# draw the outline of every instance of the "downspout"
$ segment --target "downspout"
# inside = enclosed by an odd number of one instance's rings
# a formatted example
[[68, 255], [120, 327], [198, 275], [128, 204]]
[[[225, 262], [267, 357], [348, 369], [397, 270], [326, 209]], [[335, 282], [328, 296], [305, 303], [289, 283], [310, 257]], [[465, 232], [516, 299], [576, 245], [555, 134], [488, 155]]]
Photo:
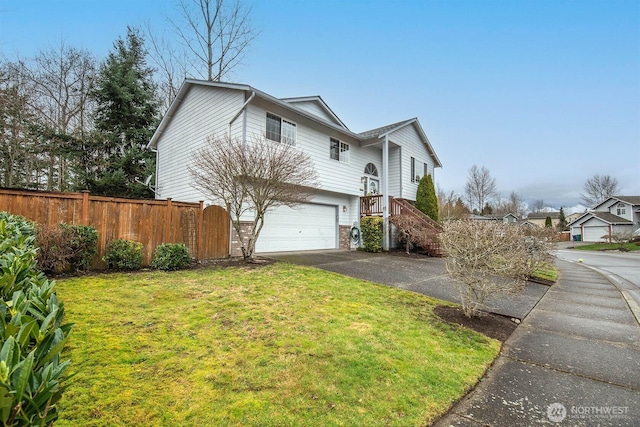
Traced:
[[388, 135], [385, 135], [383, 143], [382, 161], [383, 181], [382, 189], [383, 197], [382, 196], [383, 202], [382, 204], [383, 208], [383, 251], [389, 251], [389, 229], [390, 231], [389, 222], [389, 198], [388, 177], [389, 155], [388, 151], [389, 147]]
[[[256, 95], [255, 91], [252, 91], [251, 95], [249, 97], [244, 103], [240, 109], [233, 117], [230, 121], [229, 124], [228, 134], [230, 138], [231, 136], [231, 131], [232, 125], [237, 119], [245, 110], [245, 109], [255, 96]], [[243, 129], [242, 140], [244, 144], [246, 141], [246, 115], [245, 118], [243, 122]]]

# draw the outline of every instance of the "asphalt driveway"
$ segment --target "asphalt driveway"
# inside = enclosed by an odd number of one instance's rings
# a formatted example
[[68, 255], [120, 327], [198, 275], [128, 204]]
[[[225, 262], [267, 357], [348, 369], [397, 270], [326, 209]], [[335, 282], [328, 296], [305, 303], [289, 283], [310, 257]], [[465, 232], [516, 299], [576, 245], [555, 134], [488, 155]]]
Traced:
[[[457, 284], [450, 279], [446, 272], [444, 259], [413, 255], [409, 256], [393, 253], [371, 253], [351, 250], [327, 250], [318, 251], [260, 254], [261, 256], [300, 265], [310, 266], [373, 282], [411, 291], [452, 302], [459, 303]], [[548, 286], [532, 283], [528, 283], [523, 293], [516, 296], [502, 296], [498, 299], [488, 302], [488, 307], [491, 312], [516, 318], [523, 319], [546, 293]]]

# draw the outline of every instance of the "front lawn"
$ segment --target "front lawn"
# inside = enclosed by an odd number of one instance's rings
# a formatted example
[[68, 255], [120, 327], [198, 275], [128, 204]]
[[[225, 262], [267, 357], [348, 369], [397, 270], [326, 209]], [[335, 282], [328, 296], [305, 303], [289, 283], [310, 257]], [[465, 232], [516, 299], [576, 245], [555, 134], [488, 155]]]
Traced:
[[619, 250], [622, 246], [623, 251], [635, 251], [640, 250], [640, 246], [635, 243], [625, 243], [621, 245], [617, 243], [593, 243], [595, 244], [579, 245], [574, 247], [574, 249], [582, 250], [599, 251]]
[[427, 426], [476, 383], [499, 352], [499, 342], [467, 329], [444, 323], [432, 311], [439, 301], [420, 295], [311, 268], [280, 263], [258, 268], [213, 268], [170, 273], [152, 272], [91, 276], [58, 281], [58, 295], [65, 304], [68, 321], [75, 324], [65, 356], [72, 359], [70, 371], [76, 373], [61, 401], [59, 426], [357, 426]]

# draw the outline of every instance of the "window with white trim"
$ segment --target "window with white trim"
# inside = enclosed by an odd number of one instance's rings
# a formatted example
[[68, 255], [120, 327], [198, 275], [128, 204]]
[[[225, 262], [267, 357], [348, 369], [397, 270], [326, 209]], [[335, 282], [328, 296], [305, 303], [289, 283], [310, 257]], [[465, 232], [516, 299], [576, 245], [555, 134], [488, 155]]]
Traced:
[[412, 183], [416, 182], [416, 159], [413, 157], [411, 157], [410, 162], [411, 160], [410, 169], [411, 177], [410, 179]]
[[271, 113], [266, 113], [266, 138], [273, 141], [285, 143], [291, 145], [295, 145], [296, 141], [296, 125], [289, 121]]
[[617, 205], [617, 215], [625, 215], [626, 213], [626, 206], [623, 204], [621, 203]]
[[334, 138], [330, 138], [330, 158], [345, 163], [349, 163], [349, 152], [350, 148], [349, 144], [340, 141]]

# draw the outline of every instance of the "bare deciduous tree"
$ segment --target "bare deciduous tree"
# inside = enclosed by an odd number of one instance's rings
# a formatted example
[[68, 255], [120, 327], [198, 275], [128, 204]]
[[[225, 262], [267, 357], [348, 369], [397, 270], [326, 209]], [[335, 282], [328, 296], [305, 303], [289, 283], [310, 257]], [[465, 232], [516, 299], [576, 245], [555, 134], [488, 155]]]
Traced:
[[469, 171], [467, 181], [465, 185], [465, 194], [471, 208], [481, 212], [490, 198], [496, 194], [496, 186], [495, 179], [491, 175], [489, 171], [486, 167], [478, 168], [477, 165], [473, 165]]
[[183, 19], [182, 23], [170, 19], [176, 33], [192, 56], [193, 60], [190, 65], [200, 72], [201, 76], [210, 81], [219, 81], [229, 72], [241, 62], [245, 50], [257, 35], [251, 26], [250, 17], [251, 9], [243, 7], [239, 0], [180, 0], [179, 7]]
[[583, 187], [583, 193], [581, 193], [581, 197], [587, 206], [592, 207], [596, 206], [615, 194], [620, 191], [620, 188], [617, 179], [608, 175], [600, 175], [596, 174], [586, 181]]
[[543, 199], [537, 199], [532, 202], [532, 207], [531, 205], [532, 212], [542, 212], [545, 206], [545, 203]]
[[[244, 260], [252, 260], [256, 242], [263, 227], [266, 213], [272, 209], [284, 205], [292, 207], [308, 201], [316, 184], [316, 176], [312, 161], [309, 156], [294, 146], [257, 137], [245, 144], [240, 138], [209, 137], [206, 144], [192, 155], [192, 164], [189, 169], [196, 188], [215, 201], [226, 204], [232, 219], [232, 225], [240, 240]], [[254, 220], [249, 231], [243, 230], [241, 218], [253, 214]]]
[[506, 214], [511, 213], [521, 219], [524, 215], [525, 207], [524, 200], [514, 191], [512, 191], [507, 199], [500, 198], [496, 203], [494, 213], [497, 214]]
[[438, 186], [437, 192], [439, 215], [440, 221], [445, 221], [466, 218], [470, 215], [470, 211], [464, 203], [461, 196], [452, 191], [448, 193]]
[[445, 223], [441, 239], [446, 256], [446, 267], [449, 275], [458, 281], [463, 311], [467, 317], [477, 316], [485, 306], [487, 299], [503, 294], [516, 294], [521, 292], [527, 279], [533, 270], [539, 266], [548, 251], [543, 238], [540, 242], [532, 229], [528, 231], [525, 227], [490, 221], [480, 221], [462, 220]]

